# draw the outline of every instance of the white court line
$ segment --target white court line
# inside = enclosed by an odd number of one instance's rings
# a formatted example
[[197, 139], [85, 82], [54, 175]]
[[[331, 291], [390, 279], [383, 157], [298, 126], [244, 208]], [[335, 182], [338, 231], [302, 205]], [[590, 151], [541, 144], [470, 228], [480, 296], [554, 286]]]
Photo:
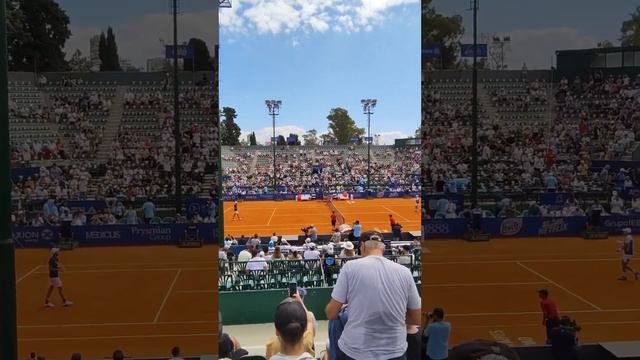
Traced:
[[[83, 270], [77, 270], [65, 271], [65, 273], [97, 273], [120, 272], [134, 272], [157, 271], [166, 271], [189, 270], [215, 270], [217, 267], [197, 267], [193, 268], [172, 268], [138, 269], [133, 268], [131, 269], [105, 269]], [[41, 274], [45, 274], [48, 272], [36, 272]]]
[[525, 262], [529, 263], [533, 263], [560, 262], [581, 262], [604, 261], [619, 261], [619, 258], [602, 258], [598, 259], [531, 259], [509, 260], [480, 260], [472, 261], [474, 260], [460, 261], [425, 261], [424, 263], [428, 265], [448, 265], [471, 264], [489, 264], [510, 263]]
[[525, 265], [520, 262], [516, 262], [517, 264], [527, 270], [545, 280], [554, 285], [558, 287], [562, 290], [572, 295], [587, 304], [598, 310], [602, 310], [601, 308], [596, 305], [573, 292], [562, 286], [545, 276]]
[[[479, 259], [495, 257], [504, 257], [504, 254], [477, 254], [473, 255], [456, 255], [455, 258], [462, 259]], [[595, 252], [589, 253], [589, 255], [608, 256], [612, 256], [619, 255], [619, 253], [609, 251], [607, 252]], [[569, 254], [566, 252], [558, 252], [556, 253], [545, 253], [539, 256], [566, 256]], [[591, 259], [600, 260], [607, 260], [611, 258], [597, 258], [578, 258], [574, 261], [590, 261]], [[434, 255], [430, 258], [441, 258], [439, 257], [447, 258], [451, 258], [451, 255]], [[425, 243], [434, 244], [434, 241], [422, 241]], [[552, 259], [548, 259], [547, 261], [555, 261]]]
[[38, 338], [20, 338], [19, 341], [54, 341], [77, 340], [91, 340], [112, 339], [135, 338], [147, 338], [170, 337], [195, 337], [212, 336], [216, 336], [218, 333], [198, 333], [196, 334], [167, 334], [145, 335], [129, 335], [107, 336], [78, 337], [60, 337]]
[[157, 312], [153, 322], [155, 323], [157, 322], [160, 315], [170, 294], [173, 289], [178, 278], [181, 273], [182, 269], [179, 269], [176, 274], [160, 306], [160, 307]]
[[26, 278], [33, 274], [34, 273], [42, 266], [40, 265], [39, 265], [35, 267], [30, 271], [16, 280], [16, 285]]
[[[470, 313], [448, 314], [445, 316], [452, 317], [469, 317], [492, 316], [502, 316], [525, 315], [541, 315], [541, 311], [534, 311], [532, 312], [498, 312], [476, 313]], [[638, 309], [623, 309], [589, 310], [562, 310], [563, 313], [606, 313], [629, 312], [640, 312], [640, 308]]]
[[486, 286], [506, 286], [529, 285], [539, 285], [548, 284], [550, 283], [545, 281], [543, 282], [505, 282], [499, 283], [501, 282], [491, 283], [461, 283], [439, 284], [423, 284], [424, 287], [463, 287]]
[[27, 329], [32, 328], [49, 328], [53, 327], [58, 328], [90, 327], [126, 326], [154, 325], [185, 325], [208, 324], [212, 324], [217, 323], [214, 321], [199, 320], [195, 321], [186, 321], [164, 322], [140, 322], [118, 323], [105, 323], [83, 324], [69, 324], [33, 325], [26, 325], [18, 326], [18, 328], [23, 328]]
[[115, 266], [123, 266], [146, 265], [154, 265], [158, 266], [163, 265], [182, 265], [205, 264], [216, 264], [215, 260], [211, 261], [200, 261], [178, 262], [145, 262], [123, 263], [93, 263], [81, 264], [65, 265], [66, 268], [75, 267], [84, 267], [91, 266], [95, 267], [108, 266], [106, 267]]
[[392, 210], [385, 206], [381, 206], [390, 212], [395, 214], [399, 217], [403, 219], [405, 220], [403, 221], [412, 221], [410, 220], [396, 212]]
[[277, 208], [278, 207], [274, 208], [272, 213], [267, 223], [267, 226], [271, 224], [270, 223], [277, 209]]
[[[456, 325], [456, 328], [463, 328], [467, 329], [480, 328], [503, 328], [526, 327], [536, 327], [540, 326], [540, 322], [527, 324], [528, 323], [510, 324], [503, 324], [481, 325]], [[640, 321], [616, 321], [594, 322], [585, 322], [581, 321], [579, 325], [627, 325], [640, 324]]]

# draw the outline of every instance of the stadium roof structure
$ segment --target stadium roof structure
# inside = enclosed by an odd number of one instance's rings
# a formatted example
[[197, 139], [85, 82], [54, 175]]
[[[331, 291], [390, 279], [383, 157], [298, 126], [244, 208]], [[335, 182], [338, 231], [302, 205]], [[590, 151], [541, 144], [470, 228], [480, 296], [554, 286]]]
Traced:
[[592, 74], [596, 71], [601, 72], [605, 76], [623, 74], [640, 74], [640, 46], [626, 47], [596, 48], [572, 50], [562, 50], [556, 51], [557, 78], [565, 77], [568, 79], [572, 79], [579, 75], [582, 79]]
[[231, 0], [218, 0], [220, 9], [221, 8], [231, 8], [232, 6]]

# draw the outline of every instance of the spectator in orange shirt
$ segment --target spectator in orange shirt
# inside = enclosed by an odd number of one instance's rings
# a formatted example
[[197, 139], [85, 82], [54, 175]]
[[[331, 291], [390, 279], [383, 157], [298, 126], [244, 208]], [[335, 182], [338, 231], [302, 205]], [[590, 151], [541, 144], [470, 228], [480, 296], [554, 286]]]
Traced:
[[540, 300], [541, 298], [540, 305], [542, 311], [543, 319], [542, 323], [546, 329], [547, 343], [549, 343], [549, 337], [551, 330], [559, 325], [559, 320], [560, 320], [557, 307], [554, 301], [549, 298], [549, 294], [547, 289], [540, 289], [538, 293]]

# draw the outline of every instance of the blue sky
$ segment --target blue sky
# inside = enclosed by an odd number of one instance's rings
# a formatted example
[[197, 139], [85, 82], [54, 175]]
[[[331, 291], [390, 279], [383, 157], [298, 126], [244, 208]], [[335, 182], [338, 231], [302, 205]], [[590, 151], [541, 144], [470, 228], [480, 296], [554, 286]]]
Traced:
[[[132, 60], [135, 65], [144, 66], [147, 59], [164, 55], [161, 39], [172, 43], [172, 19], [168, 0], [120, 0], [98, 1], [76, 0], [56, 0], [70, 17], [72, 37], [68, 40], [65, 46], [65, 50], [69, 56], [77, 49], [81, 50], [84, 55], [89, 55], [89, 39], [94, 35], [106, 30], [108, 26], [112, 26], [115, 32], [120, 57]], [[181, 13], [178, 20], [179, 24], [179, 42], [186, 41], [192, 37], [197, 37], [207, 41], [211, 52], [217, 41], [217, 22], [216, 3], [212, 0], [181, 0]]]
[[[595, 47], [599, 41], [608, 40], [617, 45], [622, 22], [627, 19], [638, 3], [633, 1], [569, 0], [504, 1], [492, 0], [480, 0], [480, 8], [477, 32], [502, 35], [512, 35], [511, 53], [507, 55], [507, 62], [510, 68], [521, 68], [524, 61], [528, 68], [549, 68], [555, 50], [586, 48]], [[469, 0], [434, 0], [433, 3], [437, 11], [449, 15], [458, 14], [463, 16], [466, 33], [464, 41], [470, 41], [472, 34], [472, 12], [467, 10], [469, 6]]]
[[332, 107], [346, 108], [359, 127], [366, 127], [366, 121], [359, 103], [362, 98], [377, 98], [378, 105], [372, 118], [372, 134], [381, 134], [381, 143], [392, 143], [393, 139], [412, 135], [420, 122], [420, 27], [419, 2], [415, 0], [277, 0], [246, 0], [233, 2], [234, 8], [220, 10], [220, 105], [234, 107], [238, 114], [237, 121], [245, 134], [255, 130], [259, 142], [268, 141], [271, 131], [271, 121], [264, 103], [267, 98], [283, 100], [281, 115], [277, 117], [277, 132], [286, 135], [292, 131], [301, 135], [305, 130], [315, 128], [320, 134], [327, 131], [327, 116]]

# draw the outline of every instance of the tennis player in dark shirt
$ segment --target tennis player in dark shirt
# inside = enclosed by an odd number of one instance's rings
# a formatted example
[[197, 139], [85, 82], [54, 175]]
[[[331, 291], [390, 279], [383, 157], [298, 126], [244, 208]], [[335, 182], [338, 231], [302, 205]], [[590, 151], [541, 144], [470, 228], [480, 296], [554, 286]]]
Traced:
[[49, 276], [49, 288], [46, 295], [45, 304], [46, 307], [53, 308], [54, 304], [49, 301], [50, 297], [54, 289], [57, 288], [60, 296], [62, 300], [64, 306], [71, 306], [73, 303], [64, 297], [63, 291], [62, 282], [59, 276], [59, 272], [63, 270], [63, 266], [59, 262], [59, 249], [53, 248], [51, 251], [51, 256], [48, 262]]

